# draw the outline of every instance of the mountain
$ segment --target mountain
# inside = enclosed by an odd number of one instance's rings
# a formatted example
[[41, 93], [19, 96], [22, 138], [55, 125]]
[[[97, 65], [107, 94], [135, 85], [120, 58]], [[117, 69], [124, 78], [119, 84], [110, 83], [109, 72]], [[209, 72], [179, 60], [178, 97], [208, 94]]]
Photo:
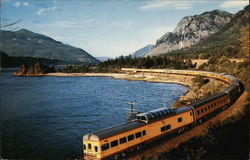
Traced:
[[154, 46], [155, 45], [150, 44], [136, 51], [132, 54], [130, 55], [135, 58], [136, 56], [136, 58], [139, 57], [144, 57], [147, 53], [151, 51]]
[[200, 58], [208, 58], [212, 56], [219, 55], [224, 55], [228, 57], [235, 57], [239, 56], [240, 50], [241, 45], [239, 40], [242, 36], [240, 32], [241, 28], [245, 28], [243, 27], [249, 28], [250, 8], [249, 4], [242, 10], [233, 15], [229, 23], [222, 27], [219, 31], [196, 44], [191, 47], [176, 51], [170, 53], [178, 53], [183, 55], [187, 54], [191, 55], [190, 54], [194, 55], [198, 53]]
[[11, 32], [13, 31], [0, 31], [0, 50], [6, 53], [10, 56], [19, 57], [17, 56], [26, 57], [45, 58], [50, 59], [54, 59], [68, 62], [77, 63], [95, 64], [99, 63], [99, 61], [85, 51], [79, 48], [78, 48], [68, 45], [62, 43], [44, 35], [35, 33], [25, 29], [20, 29], [22, 30]]
[[105, 60], [111, 59], [111, 57], [105, 56], [101, 57], [94, 57], [97, 59], [102, 62], [107, 61]]
[[33, 66], [35, 63], [40, 62], [44, 64], [49, 66], [51, 65], [55, 65], [66, 64], [66, 62], [58, 60], [55, 60], [43, 58], [24, 57], [15, 57], [9, 56], [5, 53], [1, 51], [0, 52], [0, 67], [4, 68], [13, 67], [19, 67], [23, 64], [25, 64], [29, 66]]
[[233, 15], [227, 12], [218, 10], [216, 10], [209, 12], [205, 12], [199, 15], [189, 16], [183, 18], [179, 23], [173, 32], [169, 32], [164, 35], [159, 39], [157, 40], [156, 44], [152, 50], [144, 56], [154, 56], [166, 53], [173, 51], [179, 50], [183, 48], [189, 47], [200, 42], [209, 36], [217, 32], [230, 21]]

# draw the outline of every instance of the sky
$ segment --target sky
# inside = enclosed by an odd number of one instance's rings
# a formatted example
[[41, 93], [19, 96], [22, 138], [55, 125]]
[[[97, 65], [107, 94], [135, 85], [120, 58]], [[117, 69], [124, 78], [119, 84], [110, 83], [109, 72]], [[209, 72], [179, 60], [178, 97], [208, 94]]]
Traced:
[[248, 0], [236, 0], [232, 1], [226, 0], [222, 1], [212, 0], [208, 1], [202, 0], [195, 0], [191, 1], [187, 0], [103, 0], [1, 0], [1, 20], [2, 26], [9, 23], [19, 21], [16, 25], [1, 28], [4, 30], [10, 30], [14, 31], [19, 29], [24, 28], [37, 33], [43, 34], [66, 44], [81, 48], [96, 57], [100, 57], [104, 56], [115, 57], [122, 55], [128, 55], [149, 44], [155, 44], [157, 39], [168, 32], [172, 32], [182, 18], [188, 16], [197, 15], [207, 11], [211, 11], [217, 9], [227, 11], [231, 13], [235, 13], [249, 4]]

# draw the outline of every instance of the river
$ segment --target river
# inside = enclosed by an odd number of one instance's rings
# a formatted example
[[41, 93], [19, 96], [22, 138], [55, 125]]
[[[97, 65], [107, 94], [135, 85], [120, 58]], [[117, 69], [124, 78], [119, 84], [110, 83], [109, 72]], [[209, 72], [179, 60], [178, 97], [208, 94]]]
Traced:
[[180, 96], [184, 94], [189, 88], [178, 84], [158, 83], [153, 83], [141, 81], [135, 81], [119, 80], [108, 77], [54, 77], [50, 76], [38, 77], [20, 77], [10, 76], [11, 72], [7, 70], [1, 72], [1, 113], [2, 147], [2, 158], [11, 159], [67, 159], [77, 156], [82, 155], [82, 136], [87, 133], [125, 122], [127, 118], [125, 108], [130, 107], [127, 102], [136, 102], [135, 107], [138, 111], [143, 112], [165, 106], [168, 107]]

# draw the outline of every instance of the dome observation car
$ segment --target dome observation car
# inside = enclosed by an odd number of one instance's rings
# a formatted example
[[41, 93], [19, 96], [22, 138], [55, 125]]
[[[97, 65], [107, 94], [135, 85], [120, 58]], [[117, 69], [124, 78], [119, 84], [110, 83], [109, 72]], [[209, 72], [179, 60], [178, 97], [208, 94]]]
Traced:
[[139, 121], [145, 122], [146, 123], [150, 123], [161, 119], [166, 118], [173, 115], [185, 112], [186, 111], [191, 110], [191, 108], [187, 107], [182, 107], [180, 108], [173, 109], [165, 108], [161, 108], [153, 110], [152, 110], [148, 112], [137, 114], [135, 119]]

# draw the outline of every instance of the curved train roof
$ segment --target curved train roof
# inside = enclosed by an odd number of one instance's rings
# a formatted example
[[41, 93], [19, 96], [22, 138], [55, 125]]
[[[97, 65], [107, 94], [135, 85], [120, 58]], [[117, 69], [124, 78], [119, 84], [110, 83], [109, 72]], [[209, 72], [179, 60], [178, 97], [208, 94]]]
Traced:
[[135, 120], [133, 121], [132, 121], [119, 125], [108, 128], [95, 132], [88, 134], [83, 137], [84, 140], [92, 140], [97, 141], [102, 140], [115, 135], [128, 131], [135, 129], [144, 125], [145, 125], [145, 123], [140, 121]]
[[157, 120], [164, 118], [166, 118], [173, 115], [185, 112], [185, 111], [192, 110], [188, 107], [182, 107], [180, 108], [173, 109], [165, 108], [161, 108], [149, 111], [150, 112], [141, 113], [136, 115], [136, 119], [140, 121], [142, 121], [146, 123], [151, 123]]
[[141, 119], [136, 119], [132, 121], [119, 125], [108, 128], [95, 132], [88, 134], [83, 137], [84, 140], [88, 140], [99, 141], [118, 134], [135, 129], [140, 127], [146, 125], [146, 123], [151, 123], [160, 119], [169, 117], [170, 116], [180, 113], [182, 113], [191, 110], [191, 108], [189, 107], [180, 107], [182, 108], [171, 109], [165, 108], [161, 108], [154, 110], [152, 110], [148, 112], [137, 114], [136, 117], [139, 118], [145, 117], [146, 120], [145, 121]]
[[189, 106], [191, 106], [195, 108], [207, 103], [213, 101], [215, 99], [220, 98], [218, 97], [222, 97], [228, 94], [225, 94], [227, 93], [221, 92], [216, 94], [215, 94], [205, 98], [197, 100], [196, 102], [190, 104]]

